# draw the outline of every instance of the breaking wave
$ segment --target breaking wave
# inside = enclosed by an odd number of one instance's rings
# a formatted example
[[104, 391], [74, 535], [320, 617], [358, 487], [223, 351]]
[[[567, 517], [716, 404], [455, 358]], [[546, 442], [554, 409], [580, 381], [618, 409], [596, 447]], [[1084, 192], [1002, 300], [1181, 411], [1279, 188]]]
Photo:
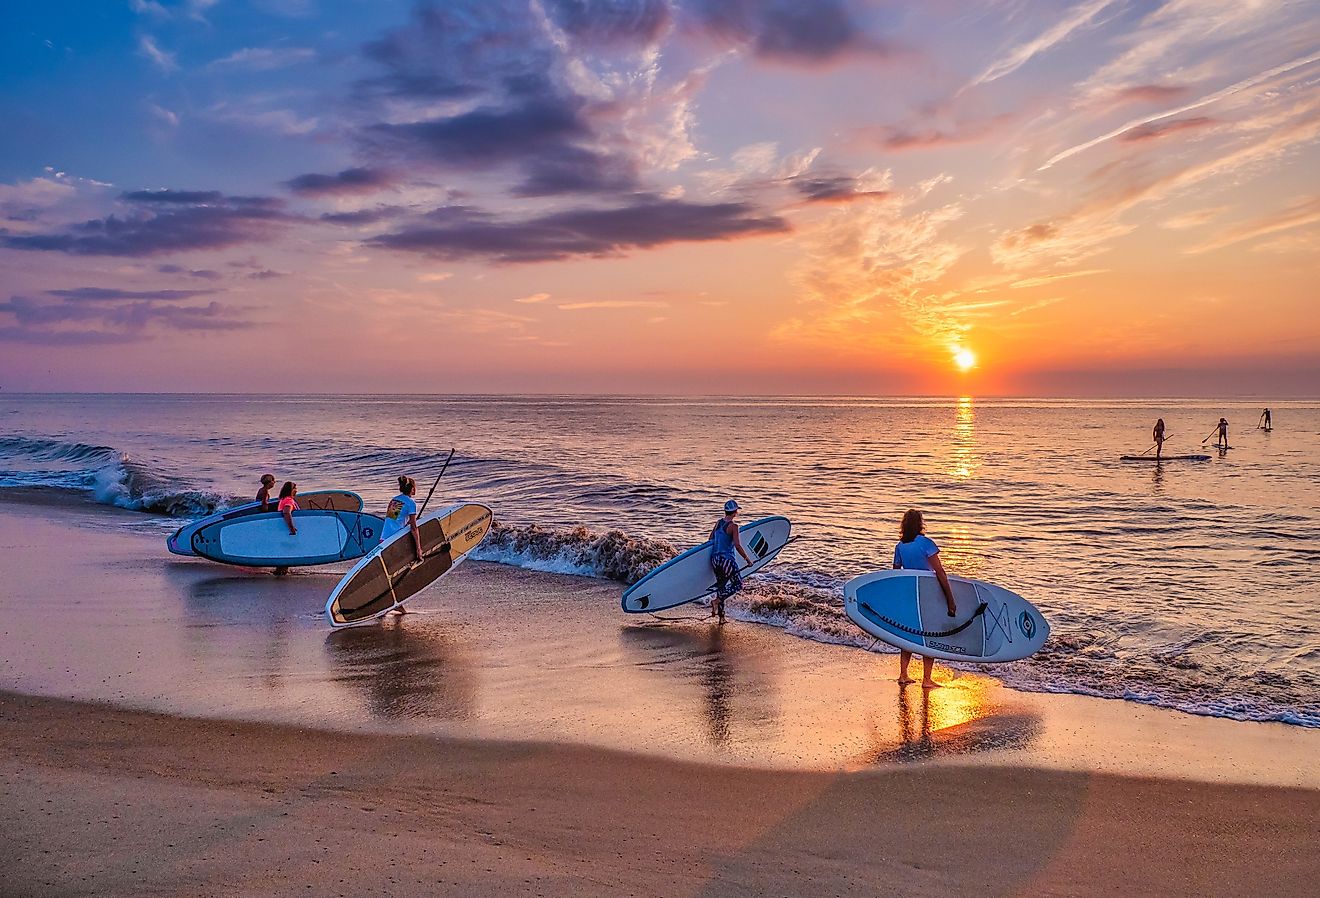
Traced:
[[472, 558], [513, 565], [536, 571], [592, 576], [634, 583], [653, 568], [675, 556], [679, 552], [673, 544], [659, 539], [630, 536], [618, 528], [602, 533], [581, 526], [565, 529], [529, 525], [507, 525], [496, 522], [481, 545], [473, 553]]
[[213, 492], [191, 488], [170, 476], [155, 473], [134, 461], [129, 455], [112, 447], [40, 438], [0, 437], [0, 487], [42, 488], [83, 493], [104, 504], [132, 510], [179, 517], [193, 517], [209, 514], [232, 503], [232, 499]]

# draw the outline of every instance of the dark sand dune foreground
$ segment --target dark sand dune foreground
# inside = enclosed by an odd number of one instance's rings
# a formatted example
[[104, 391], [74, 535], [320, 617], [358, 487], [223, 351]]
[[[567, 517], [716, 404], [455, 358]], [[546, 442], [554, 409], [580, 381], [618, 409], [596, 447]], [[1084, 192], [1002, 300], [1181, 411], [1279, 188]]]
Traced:
[[850, 773], [775, 771], [696, 765], [584, 747], [318, 732], [273, 725], [189, 719], [0, 692], [0, 816], [8, 859], [0, 868], [0, 896], [395, 895], [917, 896], [926, 895], [1307, 895], [1320, 874], [1314, 840], [1320, 825], [1320, 791], [1008, 768], [917, 765]]

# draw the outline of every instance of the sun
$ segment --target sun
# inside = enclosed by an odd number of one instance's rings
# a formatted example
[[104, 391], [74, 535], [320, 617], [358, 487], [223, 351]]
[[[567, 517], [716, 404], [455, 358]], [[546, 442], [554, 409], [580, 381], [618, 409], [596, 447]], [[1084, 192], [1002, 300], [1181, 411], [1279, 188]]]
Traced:
[[967, 371], [976, 366], [976, 356], [971, 350], [961, 348], [956, 350], [953, 357], [953, 361], [960, 371]]

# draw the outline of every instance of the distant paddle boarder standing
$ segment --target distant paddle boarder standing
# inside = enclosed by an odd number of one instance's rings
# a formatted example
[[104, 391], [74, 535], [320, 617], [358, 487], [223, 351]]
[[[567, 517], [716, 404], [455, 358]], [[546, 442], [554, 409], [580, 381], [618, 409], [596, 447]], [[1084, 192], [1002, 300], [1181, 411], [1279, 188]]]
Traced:
[[1217, 441], [1217, 446], [1222, 449], [1229, 449], [1228, 428], [1228, 423], [1225, 417], [1221, 417], [1216, 427]]
[[[933, 571], [945, 595], [948, 617], [956, 616], [957, 607], [947, 575], [940, 559], [938, 545], [924, 534], [924, 517], [919, 510], [909, 509], [902, 518], [900, 528], [900, 541], [895, 547], [893, 569]], [[902, 648], [900, 658], [899, 684], [904, 685], [914, 682], [907, 674], [912, 652]], [[923, 655], [923, 688], [935, 688], [940, 686], [932, 677], [934, 659]]]
[[1157, 462], [1162, 456], [1162, 447], [1165, 440], [1165, 423], [1162, 417], [1157, 420], [1154, 426], [1152, 434], [1155, 445]]
[[711, 606], [721, 625], [725, 622], [724, 601], [742, 589], [743, 584], [735, 551], [750, 565], [752, 561], [742, 545], [736, 520], [739, 510], [739, 504], [730, 498], [724, 505], [724, 516], [712, 529], [710, 539], [712, 543], [711, 567], [716, 579], [716, 592]]
[[1258, 428], [1268, 431], [1272, 429], [1272, 416], [1270, 408], [1265, 408], [1260, 417], [1260, 421], [1258, 424]]

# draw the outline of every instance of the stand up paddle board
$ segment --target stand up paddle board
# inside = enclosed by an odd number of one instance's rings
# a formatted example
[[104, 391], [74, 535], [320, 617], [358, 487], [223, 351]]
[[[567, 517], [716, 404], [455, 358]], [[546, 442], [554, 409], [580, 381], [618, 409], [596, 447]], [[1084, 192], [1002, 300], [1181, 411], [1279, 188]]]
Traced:
[[1189, 454], [1185, 455], [1180, 455], [1164, 456], [1158, 459], [1154, 456], [1128, 455], [1121, 456], [1120, 460], [1126, 462], [1151, 462], [1149, 463], [1176, 461], [1207, 461], [1211, 459], [1211, 456], [1204, 454]]
[[1022, 659], [1041, 649], [1051, 629], [1038, 610], [1027, 600], [1001, 587], [981, 581], [953, 576], [948, 577], [958, 612], [949, 618], [944, 593], [933, 571], [888, 570], [860, 576], [845, 584], [845, 607], [848, 617], [865, 632], [893, 646], [933, 658], [986, 662], [1004, 662]]
[[454, 505], [424, 517], [417, 522], [423, 551], [422, 560], [418, 560], [410, 528], [405, 528], [380, 544], [349, 571], [332, 592], [325, 606], [325, 615], [330, 626], [338, 628], [368, 623], [403, 605], [406, 600], [452, 570], [484, 539], [492, 524], [492, 510], [484, 505], [468, 503]]
[[[167, 539], [167, 547], [171, 553], [186, 556], [194, 555], [192, 548], [192, 536], [200, 529], [222, 520], [261, 512], [260, 503], [254, 501], [209, 516], [179, 528]], [[301, 509], [329, 510], [354, 512], [361, 511], [363, 504], [361, 497], [356, 493], [340, 490], [325, 490], [298, 494], [296, 498]], [[272, 497], [268, 506], [273, 510], [279, 501]]]
[[250, 514], [215, 522], [193, 533], [192, 546], [194, 554], [222, 563], [263, 567], [285, 567], [319, 565], [358, 558], [370, 552], [379, 542], [384, 523], [381, 518], [359, 512], [344, 512], [324, 510], [300, 510], [292, 513], [297, 535], [290, 533], [283, 514], [278, 512]]
[[[631, 613], [647, 613], [670, 608], [700, 599], [715, 592], [716, 586], [715, 577], [710, 565], [711, 540], [686, 551], [653, 570], [623, 592], [621, 602], [623, 611]], [[753, 521], [739, 527], [741, 541], [753, 562], [740, 568], [741, 575], [745, 577], [758, 571], [770, 563], [790, 540], [791, 523], [786, 517], [774, 516]]]

